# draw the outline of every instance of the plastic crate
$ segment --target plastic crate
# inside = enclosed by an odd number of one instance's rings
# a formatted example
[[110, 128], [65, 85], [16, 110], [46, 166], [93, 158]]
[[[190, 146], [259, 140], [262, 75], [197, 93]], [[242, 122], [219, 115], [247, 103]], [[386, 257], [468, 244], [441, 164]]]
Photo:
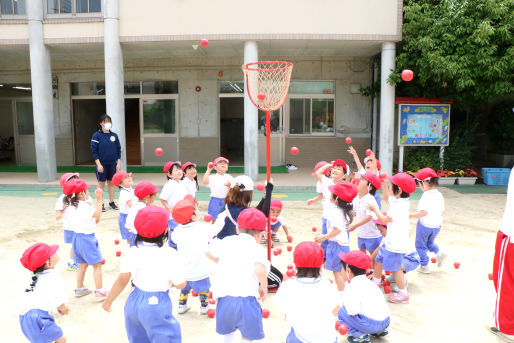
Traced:
[[511, 169], [505, 168], [482, 168], [482, 173], [483, 179], [485, 184], [489, 185], [506, 186], [508, 185]]

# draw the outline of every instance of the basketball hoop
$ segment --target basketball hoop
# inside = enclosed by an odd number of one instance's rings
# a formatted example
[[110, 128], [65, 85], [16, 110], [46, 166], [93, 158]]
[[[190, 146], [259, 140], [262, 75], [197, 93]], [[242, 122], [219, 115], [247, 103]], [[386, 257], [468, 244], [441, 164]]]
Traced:
[[[270, 142], [270, 115], [271, 111], [278, 110], [284, 103], [287, 96], [293, 65], [292, 63], [280, 61], [262, 61], [245, 64], [242, 67], [245, 77], [247, 93], [252, 103], [259, 109], [266, 112], [266, 154], [267, 158], [266, 179], [269, 183], [271, 175], [270, 155], [271, 157]], [[271, 260], [271, 230], [270, 215], [268, 214], [267, 228], [268, 260]]]

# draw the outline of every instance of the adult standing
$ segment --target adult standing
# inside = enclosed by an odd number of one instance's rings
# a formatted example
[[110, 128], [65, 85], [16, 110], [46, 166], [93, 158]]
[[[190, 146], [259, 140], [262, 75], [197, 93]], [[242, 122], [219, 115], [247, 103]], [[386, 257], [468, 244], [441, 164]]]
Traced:
[[[104, 113], [99, 119], [100, 129], [93, 134], [91, 141], [91, 149], [96, 166], [96, 175], [98, 182], [98, 188], [103, 190], [107, 180], [109, 197], [109, 205], [113, 210], [117, 210], [118, 208], [114, 202], [114, 186], [112, 183], [112, 178], [115, 173], [120, 170], [121, 156], [121, 145], [117, 134], [111, 131], [112, 124], [112, 120], [110, 116]], [[104, 204], [102, 204], [102, 211], [105, 212]]]
[[494, 326], [488, 326], [489, 330], [509, 342], [514, 342], [514, 243], [513, 239], [514, 231], [514, 167], [510, 175], [505, 210], [500, 228], [497, 234], [494, 259], [493, 264], [493, 278], [494, 284], [497, 294], [494, 313]]

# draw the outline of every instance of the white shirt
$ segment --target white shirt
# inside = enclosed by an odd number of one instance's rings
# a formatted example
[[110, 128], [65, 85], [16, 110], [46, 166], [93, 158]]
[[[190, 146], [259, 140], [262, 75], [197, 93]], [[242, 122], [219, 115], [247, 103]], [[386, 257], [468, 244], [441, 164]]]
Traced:
[[321, 193], [323, 192], [322, 183], [319, 181], [317, 181], [316, 186], [316, 191], [317, 193]]
[[[159, 196], [160, 199], [165, 200], [170, 208], [173, 208], [177, 202], [184, 199], [187, 194], [185, 183], [170, 179], [163, 187], [161, 192]], [[171, 211], [170, 213], [170, 219], [172, 219]]]
[[285, 221], [282, 216], [283, 215], [278, 215], [280, 216], [276, 217], [276, 220], [271, 219], [270, 221], [271, 225], [276, 225], [278, 222], [280, 225], [281, 226], [286, 225]]
[[179, 255], [184, 264], [185, 274], [185, 279], [188, 281], [196, 281], [204, 279], [210, 275], [214, 271], [215, 263], [208, 259], [205, 253], [208, 249], [209, 243], [214, 235], [212, 233], [212, 224], [206, 224], [197, 222], [193, 222], [185, 225], [178, 225], [171, 234], [172, 241], [176, 243]]
[[230, 175], [225, 173], [224, 175], [217, 174], [213, 174], [209, 176], [209, 182], [207, 186], [211, 191], [210, 196], [217, 198], [225, 198], [229, 190], [230, 189], [224, 185], [228, 182], [232, 183], [234, 178]]
[[390, 195], [388, 199], [389, 205], [389, 209], [386, 215], [393, 220], [387, 224], [387, 232], [384, 245], [388, 251], [398, 253], [406, 253], [409, 248], [409, 229], [410, 225], [409, 214], [409, 198], [396, 198]]
[[139, 210], [146, 207], [146, 204], [140, 201], [136, 201], [138, 202], [133, 203], [132, 207], [129, 209], [128, 214], [126, 220], [125, 227], [128, 231], [132, 233], [137, 234], [137, 230], [135, 228], [134, 224], [135, 218]]
[[501, 224], [500, 229], [504, 234], [512, 237], [514, 234], [514, 167], [510, 174], [508, 186], [507, 197], [505, 209], [503, 217]]
[[376, 215], [374, 212], [367, 209], [367, 205], [375, 205], [378, 209], [378, 205], [375, 198], [371, 194], [367, 193], [361, 198], [358, 196], [355, 197], [353, 201], [353, 208], [356, 213], [356, 217], [352, 220], [355, 222], [360, 221], [363, 217], [368, 216], [372, 217], [368, 222], [360, 226], [356, 229], [357, 235], [360, 238], [370, 239], [371, 238], [377, 238], [381, 236], [380, 232], [377, 227], [373, 220], [377, 219]]
[[287, 322], [293, 327], [296, 336], [300, 341], [308, 343], [331, 343], [335, 342], [337, 338], [334, 329], [335, 318], [332, 312], [339, 304], [340, 297], [334, 284], [330, 283], [327, 279], [301, 278], [297, 279], [289, 279], [282, 283], [278, 291], [275, 296], [275, 301], [279, 309], [285, 313]]
[[361, 314], [369, 318], [379, 321], [386, 319], [389, 315], [389, 311], [383, 295], [380, 289], [370, 280], [364, 275], [360, 275], [351, 279], [344, 289], [342, 305], [345, 307], [348, 314], [353, 315]]
[[321, 185], [320, 189], [323, 196], [322, 202], [323, 212], [322, 217], [326, 219], [330, 210], [331, 209], [335, 207], [334, 203], [331, 202], [332, 194], [332, 193], [328, 188], [329, 186], [334, 184], [333, 180], [323, 175], [321, 179]]
[[[66, 294], [66, 290], [64, 282], [60, 274], [54, 269], [48, 269], [38, 274], [38, 278], [35, 286], [33, 292], [23, 292], [20, 301], [20, 315], [24, 315], [29, 311], [33, 309], [39, 309], [45, 311], [49, 311], [55, 309], [65, 303], [67, 299]], [[27, 289], [31, 282], [31, 278], [27, 282]]]
[[197, 188], [197, 184], [195, 180], [194, 179], [192, 180], [189, 178], [188, 177], [184, 177], [184, 179], [180, 181], [183, 182], [186, 190], [186, 193], [191, 195], [194, 197], [196, 197]]
[[146, 292], [167, 292], [172, 285], [178, 285], [185, 282], [185, 277], [183, 264], [180, 260], [177, 252], [166, 244], [159, 248], [157, 245], [143, 242], [138, 242], [137, 246], [130, 247], [127, 253], [120, 264], [120, 273], [131, 273], [133, 283], [140, 289]]
[[127, 204], [130, 199], [132, 202], [132, 207], [138, 200], [138, 199], [134, 194], [134, 189], [130, 188], [125, 188], [123, 186], [120, 190], [119, 197], [119, 209], [120, 213], [127, 214], [130, 208]]
[[58, 199], [55, 205], [55, 210], [58, 211], [63, 211], [63, 218], [62, 216], [63, 224], [63, 229], [66, 230], [73, 230], [69, 221], [67, 213], [67, 207], [65, 207], [64, 203], [64, 199], [66, 195], [62, 194]]
[[219, 259], [213, 276], [211, 279], [213, 296], [216, 298], [227, 296], [242, 297], [253, 296], [259, 298], [259, 282], [255, 270], [255, 264], [259, 263], [265, 266], [266, 273], [269, 273], [270, 268], [270, 264], [266, 257], [266, 251], [256, 242], [255, 238], [247, 234], [243, 234], [228, 236], [221, 240], [213, 240], [210, 245], [209, 251], [212, 256]]
[[422, 210], [427, 211], [427, 215], [420, 218], [421, 224], [427, 227], [434, 228], [440, 228], [442, 224], [442, 214], [445, 209], [444, 199], [441, 193], [438, 190], [434, 189], [432, 190], [428, 190], [423, 193], [419, 201], [418, 206], [418, 211]]
[[334, 227], [342, 231], [334, 237], [329, 239], [330, 241], [334, 241], [341, 245], [345, 246], [349, 246], [349, 236], [346, 230], [348, 223], [344, 215], [343, 210], [338, 207], [334, 206], [328, 211], [326, 219], [327, 219], [327, 235], [334, 230]]
[[65, 214], [68, 218], [68, 220], [73, 231], [77, 233], [88, 234], [94, 234], [96, 226], [96, 221], [93, 217], [95, 212], [95, 208], [88, 202], [79, 200], [77, 207], [71, 205], [66, 208]]

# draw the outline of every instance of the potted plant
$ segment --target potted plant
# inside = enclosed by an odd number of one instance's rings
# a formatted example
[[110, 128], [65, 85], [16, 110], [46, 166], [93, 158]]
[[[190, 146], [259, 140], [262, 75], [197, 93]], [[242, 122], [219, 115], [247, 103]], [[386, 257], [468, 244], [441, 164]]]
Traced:
[[451, 185], [455, 184], [457, 177], [455, 176], [455, 172], [446, 169], [444, 170], [437, 170], [436, 172], [438, 176], [438, 185], [445, 186]]
[[477, 177], [477, 173], [475, 170], [471, 169], [467, 168], [469, 169], [462, 170], [458, 170], [456, 171], [457, 177], [457, 184], [460, 185], [473, 185], [476, 183]]

